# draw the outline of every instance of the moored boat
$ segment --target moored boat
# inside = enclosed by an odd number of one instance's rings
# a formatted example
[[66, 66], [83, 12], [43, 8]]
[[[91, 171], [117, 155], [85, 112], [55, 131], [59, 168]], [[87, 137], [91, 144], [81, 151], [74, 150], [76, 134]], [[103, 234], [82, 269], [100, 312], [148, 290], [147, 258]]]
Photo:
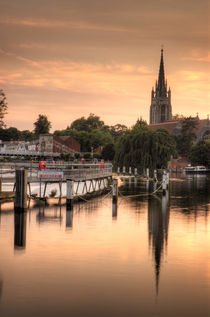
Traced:
[[204, 166], [187, 166], [184, 168], [184, 172], [188, 174], [190, 173], [193, 174], [203, 174], [210, 173], [210, 169], [208, 169]]

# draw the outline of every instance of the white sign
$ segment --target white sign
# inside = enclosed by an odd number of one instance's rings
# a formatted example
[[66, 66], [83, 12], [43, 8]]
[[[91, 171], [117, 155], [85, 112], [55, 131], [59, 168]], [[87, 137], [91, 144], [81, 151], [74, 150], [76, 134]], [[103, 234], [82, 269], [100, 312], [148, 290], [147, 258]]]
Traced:
[[43, 180], [62, 180], [64, 176], [64, 173], [59, 171], [38, 171], [38, 178], [42, 179]]

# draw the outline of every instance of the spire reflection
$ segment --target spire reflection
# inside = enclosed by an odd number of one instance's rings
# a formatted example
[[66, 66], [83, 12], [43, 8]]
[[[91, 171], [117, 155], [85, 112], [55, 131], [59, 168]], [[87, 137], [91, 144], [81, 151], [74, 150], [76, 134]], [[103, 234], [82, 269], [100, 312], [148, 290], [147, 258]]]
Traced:
[[168, 192], [162, 199], [155, 197], [151, 197], [148, 201], [148, 230], [149, 246], [152, 247], [152, 252], [155, 264], [156, 291], [156, 295], [158, 295], [160, 271], [164, 249], [166, 249], [168, 240], [169, 215]]

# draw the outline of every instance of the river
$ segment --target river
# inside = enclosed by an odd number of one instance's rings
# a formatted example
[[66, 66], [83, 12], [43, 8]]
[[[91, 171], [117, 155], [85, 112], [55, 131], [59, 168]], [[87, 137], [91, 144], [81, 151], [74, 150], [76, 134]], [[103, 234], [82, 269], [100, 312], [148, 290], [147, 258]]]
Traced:
[[210, 253], [209, 249], [210, 233], [210, 178], [203, 176], [185, 178], [171, 178], [169, 192], [164, 196], [160, 193], [147, 196], [147, 191], [154, 191], [154, 183], [129, 179], [121, 186], [117, 206], [112, 204], [112, 198], [108, 196], [90, 200], [90, 201], [74, 205], [73, 212], [66, 211], [65, 205], [60, 205], [51, 200], [49, 205], [36, 205], [32, 202], [26, 214], [14, 214], [14, 203], [1, 204], [0, 223], [0, 317], [13, 316], [42, 316], [102, 317], [175, 316], [210, 316]]

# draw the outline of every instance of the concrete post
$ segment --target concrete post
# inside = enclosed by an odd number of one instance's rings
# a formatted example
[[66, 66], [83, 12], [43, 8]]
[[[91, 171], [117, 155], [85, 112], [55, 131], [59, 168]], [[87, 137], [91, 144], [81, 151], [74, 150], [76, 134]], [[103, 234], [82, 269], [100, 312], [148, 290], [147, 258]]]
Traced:
[[73, 206], [73, 202], [74, 190], [74, 183], [71, 179], [67, 179], [66, 182], [66, 206], [67, 210], [72, 210]]
[[24, 169], [17, 169], [16, 172], [16, 186], [15, 205], [15, 211], [22, 211], [26, 210], [27, 206], [27, 191], [28, 175], [28, 171]]
[[113, 192], [112, 190], [113, 196], [113, 203], [116, 203], [118, 198], [118, 180], [117, 179], [113, 179]]

